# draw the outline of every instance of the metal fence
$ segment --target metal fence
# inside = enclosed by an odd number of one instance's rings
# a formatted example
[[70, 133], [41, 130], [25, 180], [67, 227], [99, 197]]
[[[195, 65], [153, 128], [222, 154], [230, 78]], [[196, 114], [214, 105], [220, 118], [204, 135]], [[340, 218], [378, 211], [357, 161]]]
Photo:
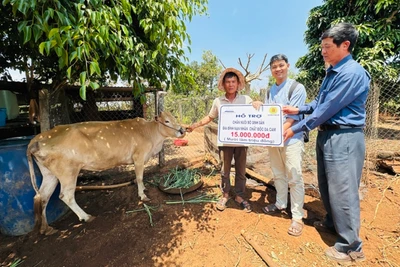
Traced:
[[[386, 169], [382, 169], [381, 160], [383, 156], [387, 161], [395, 160], [397, 154], [400, 149], [400, 81], [384, 81], [375, 79], [371, 83], [370, 91], [369, 92], [366, 107], [367, 114], [365, 131], [366, 145], [366, 151], [365, 166], [363, 176], [363, 181], [367, 182], [369, 175], [377, 170], [394, 174], [390, 170], [390, 166]], [[316, 130], [312, 130], [310, 136], [310, 142], [306, 144], [306, 152], [304, 158], [304, 162], [303, 171], [310, 172], [316, 177], [316, 163], [315, 152]], [[319, 84], [309, 83], [314, 85], [306, 88], [308, 94], [308, 98], [312, 100], [316, 97], [319, 91]], [[318, 182], [315, 180], [315, 184]]]
[[[152, 120], [156, 114], [155, 110], [162, 109], [170, 111], [183, 126], [188, 126], [204, 117], [210, 110], [213, 99], [222, 93], [216, 91], [211, 93], [195, 94], [188, 96], [162, 92], [150, 92], [146, 94], [146, 102], [142, 105], [133, 105], [131, 92], [118, 92], [103, 94], [99, 92], [94, 97], [94, 101], [90, 100], [85, 103], [75, 96], [70, 98], [70, 104], [73, 108], [73, 117], [75, 121], [87, 120], [87, 118], [103, 120], [116, 120], [136, 117], [140, 113], [134, 111], [139, 109], [147, 120]], [[372, 81], [367, 103], [367, 125], [365, 129], [367, 149], [364, 180], [373, 172], [380, 168], [378, 163], [383, 156], [388, 163], [391, 159], [395, 160], [400, 149], [400, 82], [378, 81]], [[165, 164], [173, 166], [180, 163], [191, 162], [195, 159], [199, 160], [208, 158], [205, 144], [204, 129], [201, 128], [187, 135], [183, 138], [188, 141], [186, 146], [181, 146], [172, 139], [165, 141]], [[310, 134], [310, 141], [304, 145], [306, 152], [303, 158], [303, 171], [306, 183], [311, 186], [317, 185], [317, 173], [315, 149], [317, 130], [312, 130]], [[309, 100], [314, 99], [319, 90], [319, 84], [313, 82], [311, 87], [305, 84]], [[273, 175], [269, 172], [263, 172], [262, 164], [266, 163], [266, 168], [269, 169], [268, 161], [261, 161], [261, 164], [252, 166], [261, 167], [260, 172], [265, 175]], [[158, 164], [158, 157], [154, 156], [146, 166], [153, 166]], [[265, 148], [250, 151], [249, 153], [265, 153]]]
[[[400, 82], [380, 81], [372, 81], [366, 107], [367, 111], [367, 125], [365, 129], [366, 147], [365, 170], [363, 176], [363, 180], [365, 183], [372, 171], [383, 171], [393, 174], [397, 171], [391, 172], [391, 166], [385, 170], [382, 169], [382, 160], [388, 166], [392, 160], [394, 167], [398, 162], [393, 162], [398, 159], [400, 148]], [[179, 118], [181, 122], [188, 124], [199, 120], [208, 113], [213, 100], [218, 94], [203, 96], [205, 95], [187, 97], [179, 96], [168, 93], [165, 98], [165, 108], [171, 110]], [[317, 130], [310, 131], [310, 141], [305, 144], [305, 154], [303, 158], [303, 171], [306, 183], [310, 185], [317, 185], [317, 174], [315, 144], [316, 142]], [[306, 86], [309, 101], [313, 100], [317, 95], [319, 91], [319, 83], [311, 82], [312, 86]], [[190, 139], [187, 145], [204, 143], [204, 134], [194, 136], [189, 134], [187, 138]], [[188, 158], [193, 157], [193, 150], [188, 150], [186, 155]], [[197, 152], [202, 152], [206, 155], [206, 149], [200, 150], [200, 147]], [[200, 137], [202, 140], [193, 140]]]
[[[66, 90], [65, 98], [69, 113], [69, 118], [72, 123], [86, 121], [102, 121], [119, 120], [138, 117], [147, 112], [147, 103], [141, 105], [140, 101], [134, 101], [131, 89], [124, 87], [111, 88], [93, 91], [88, 90], [86, 94], [86, 101], [82, 100], [79, 94], [79, 91], [75, 89]], [[148, 93], [148, 98], [151, 99], [152, 92]]]

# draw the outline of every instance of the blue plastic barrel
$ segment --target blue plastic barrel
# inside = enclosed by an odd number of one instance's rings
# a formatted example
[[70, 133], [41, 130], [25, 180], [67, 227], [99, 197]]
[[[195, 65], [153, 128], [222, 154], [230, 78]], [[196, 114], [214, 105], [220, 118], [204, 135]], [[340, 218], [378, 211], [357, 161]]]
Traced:
[[2, 127], [6, 125], [6, 119], [7, 115], [6, 111], [7, 112], [6, 108], [0, 108], [0, 127]]
[[[26, 154], [27, 147], [33, 136], [24, 136], [0, 140], [0, 232], [5, 235], [16, 236], [23, 235], [33, 230], [34, 225], [33, 198], [35, 194], [31, 182]], [[59, 184], [49, 201], [47, 208], [47, 218], [49, 223], [53, 222], [66, 213], [68, 208], [59, 198]], [[37, 183], [39, 187], [42, 180], [42, 176], [35, 162], [34, 164]]]

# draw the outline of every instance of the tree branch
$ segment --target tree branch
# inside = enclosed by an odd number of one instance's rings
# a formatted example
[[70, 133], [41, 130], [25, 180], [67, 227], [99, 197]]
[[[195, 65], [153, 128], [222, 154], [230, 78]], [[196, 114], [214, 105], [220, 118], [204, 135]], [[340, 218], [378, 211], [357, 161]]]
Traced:
[[226, 68], [222, 61], [219, 59], [219, 61], [223, 68], [226, 69]]
[[246, 73], [245, 76], [246, 77], [248, 73], [246, 69], [243, 65], [240, 58], [238, 58], [238, 62], [239, 64]]
[[389, 18], [386, 19], [386, 22], [391, 23], [394, 17], [394, 16], [400, 11], [397, 10], [393, 11], [389, 17]]
[[240, 66], [244, 69], [246, 73], [245, 77], [246, 81], [246, 83], [249, 83], [254, 80], [259, 79], [260, 79], [259, 76], [269, 68], [269, 65], [264, 66], [267, 57], [267, 53], [266, 53], [261, 64], [256, 72], [252, 74], [248, 71], [248, 69], [251, 59], [254, 55], [247, 55], [248, 59], [248, 61], [246, 67], [246, 69], [243, 65], [239, 57], [239, 62]]

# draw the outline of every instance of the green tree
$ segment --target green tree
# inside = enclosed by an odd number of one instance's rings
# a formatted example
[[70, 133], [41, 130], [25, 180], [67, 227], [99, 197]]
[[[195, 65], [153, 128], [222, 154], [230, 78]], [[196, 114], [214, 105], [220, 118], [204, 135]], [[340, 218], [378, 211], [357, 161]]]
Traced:
[[208, 112], [211, 107], [212, 101], [222, 92], [215, 90], [219, 76], [222, 70], [217, 57], [210, 51], [204, 51], [203, 53], [201, 62], [193, 61], [187, 65], [188, 74], [191, 74], [185, 77], [191, 77], [191, 81], [182, 79], [181, 88], [174, 88], [173, 92], [167, 94], [165, 101], [165, 107], [181, 120], [181, 122], [189, 124], [194, 122], [201, 118]]
[[[77, 81], [81, 86], [80, 95], [85, 100], [87, 87], [97, 89], [105, 78], [111, 78], [115, 81], [118, 76], [133, 83], [134, 94], [143, 96], [144, 87], [142, 82], [146, 81], [151, 86], [159, 86], [166, 81], [168, 86], [177, 81], [176, 74], [186, 73], [186, 67], [183, 62], [185, 58], [183, 45], [186, 40], [190, 45], [190, 37], [186, 32], [186, 21], [190, 21], [194, 15], [205, 13], [207, 0], [172, 1], [156, 0], [126, 0], [116, 1], [86, 0], [56, 1], [34, 0], [3, 0], [3, 6], [1, 12], [2, 18], [9, 18], [10, 26], [9, 30], [17, 28], [20, 35], [3, 35], [10, 45], [17, 43], [23, 49], [27, 49], [26, 53], [18, 53], [14, 56], [24, 63], [24, 56], [28, 54], [35, 66], [37, 51], [46, 59], [50, 59], [48, 65], [41, 65], [42, 70], [57, 65], [58, 79], [53, 80], [52, 88], [57, 88], [66, 82], [73, 83]], [[12, 66], [20, 69], [23, 64]], [[0, 52], [7, 54], [6, 50]]]
[[202, 62], [200, 64], [196, 61], [194, 61], [189, 65], [193, 70], [195, 83], [197, 88], [200, 92], [204, 92], [211, 91], [216, 87], [218, 80], [218, 75], [222, 72], [222, 68], [219, 63], [218, 58], [212, 53], [213, 52], [209, 50], [203, 52], [202, 58]]
[[308, 46], [309, 50], [307, 54], [299, 59], [295, 66], [300, 69], [300, 79], [305, 83], [315, 82], [322, 79], [325, 73], [324, 64], [320, 51], [320, 37], [324, 31], [331, 26], [341, 22], [349, 22], [354, 24], [358, 30], [360, 34], [357, 44], [353, 52], [353, 56], [361, 64], [375, 77], [384, 77], [387, 79], [396, 79], [399, 75], [400, 49], [400, 2], [397, 0], [355, 0], [351, 1], [345, 0], [325, 0], [323, 5], [315, 7], [310, 11], [310, 15], [307, 22], [308, 29], [305, 33], [305, 41]]
[[33, 44], [29, 44], [23, 45], [23, 37], [18, 30], [18, 25], [19, 21], [12, 13], [12, 5], [1, 6], [0, 35], [0, 72], [3, 80], [12, 80], [12, 79], [8, 72], [9, 69], [16, 69], [26, 73], [26, 79], [28, 83], [28, 89], [34, 78], [38, 82], [44, 82], [50, 80], [57, 80], [61, 78], [56, 76], [59, 72], [57, 64], [57, 58], [55, 54], [50, 56], [44, 56], [40, 54], [38, 49], [33, 46]]
[[375, 138], [377, 134], [378, 113], [382, 107], [387, 107], [391, 100], [397, 98], [400, 93], [400, 87], [395, 84], [398, 83], [400, 68], [400, 2], [397, 0], [354, 0], [350, 1], [346, 0], [325, 0], [323, 5], [316, 7], [310, 11], [310, 15], [307, 22], [308, 29], [305, 33], [305, 42], [307, 43], [309, 50], [307, 54], [298, 60], [296, 67], [300, 69], [298, 80], [302, 82], [306, 87], [309, 97], [317, 92], [308, 90], [317, 88], [325, 74], [324, 62], [320, 53], [320, 37], [325, 30], [340, 22], [348, 22], [353, 23], [359, 32], [359, 37], [353, 52], [353, 57], [371, 73], [372, 78], [371, 88], [367, 105], [367, 135]]

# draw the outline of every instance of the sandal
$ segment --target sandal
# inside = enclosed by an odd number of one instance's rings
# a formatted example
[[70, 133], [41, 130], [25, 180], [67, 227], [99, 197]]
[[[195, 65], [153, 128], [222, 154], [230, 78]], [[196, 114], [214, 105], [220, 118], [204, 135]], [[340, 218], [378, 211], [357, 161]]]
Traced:
[[226, 203], [228, 202], [229, 198], [223, 197], [221, 197], [218, 201], [216, 205], [216, 209], [220, 211], [224, 211], [226, 208]]
[[272, 214], [279, 213], [284, 209], [280, 209], [274, 204], [270, 204], [264, 207], [262, 207], [262, 211], [266, 214]]
[[245, 200], [244, 199], [241, 203], [237, 202], [242, 208], [244, 211], [248, 213], [252, 211], [251, 206], [249, 202]]
[[301, 235], [303, 230], [304, 224], [303, 222], [295, 221], [297, 220], [292, 220], [291, 224], [288, 230], [288, 234], [294, 236], [299, 236]]

